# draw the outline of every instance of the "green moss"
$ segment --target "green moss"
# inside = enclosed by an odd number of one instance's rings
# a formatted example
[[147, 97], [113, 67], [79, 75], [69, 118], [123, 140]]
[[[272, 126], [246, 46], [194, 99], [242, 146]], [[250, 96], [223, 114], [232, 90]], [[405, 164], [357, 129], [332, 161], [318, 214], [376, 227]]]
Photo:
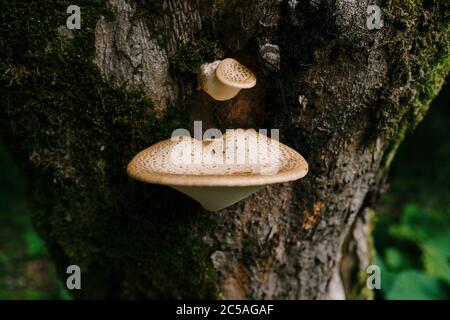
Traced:
[[390, 40], [385, 46], [390, 60], [389, 65], [394, 66], [391, 72], [391, 85], [397, 88], [399, 83], [403, 85], [400, 91], [388, 92], [389, 88], [380, 93], [383, 101], [388, 107], [379, 112], [378, 118], [381, 125], [382, 136], [390, 139], [394, 139], [393, 144], [398, 144], [403, 139], [407, 127], [412, 128], [421, 120], [428, 109], [430, 103], [439, 91], [450, 68], [450, 5], [448, 1], [403, 0], [399, 1], [386, 1], [385, 18], [388, 26], [393, 28]]
[[218, 48], [218, 42], [214, 40], [210, 40], [203, 36], [200, 36], [198, 40], [193, 42], [189, 42], [181, 46], [178, 50], [173, 60], [174, 69], [183, 73], [195, 73], [200, 66], [204, 63], [208, 62], [212, 62], [215, 58], [217, 54]]
[[155, 118], [152, 101], [142, 92], [130, 92], [114, 89], [104, 82], [94, 62], [94, 32], [96, 23], [100, 15], [111, 17], [103, 1], [81, 0], [76, 3], [81, 7], [82, 29], [73, 31], [74, 39], [58, 34], [58, 27], [64, 25], [68, 16], [66, 9], [70, 3], [49, 1], [0, 1], [0, 116], [1, 134], [10, 142], [9, 147], [28, 174], [35, 207], [34, 224], [39, 233], [46, 241], [63, 275], [68, 264], [80, 264], [85, 279], [81, 296], [85, 297], [170, 298], [203, 298], [215, 296], [214, 273], [209, 257], [213, 249], [203, 243], [202, 236], [212, 226], [206, 215], [199, 214], [197, 205], [171, 189], [138, 183], [127, 178], [125, 169], [128, 162], [136, 152], [161, 139], [168, 137], [173, 129], [183, 125], [176, 111], [162, 119]]

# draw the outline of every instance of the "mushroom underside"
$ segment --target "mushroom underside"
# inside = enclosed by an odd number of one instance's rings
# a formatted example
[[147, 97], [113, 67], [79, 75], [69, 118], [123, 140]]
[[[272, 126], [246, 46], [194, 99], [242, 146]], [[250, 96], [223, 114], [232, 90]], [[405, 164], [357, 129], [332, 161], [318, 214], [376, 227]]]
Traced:
[[237, 187], [207, 187], [185, 186], [175, 186], [171, 185], [169, 186], [187, 195], [202, 205], [202, 207], [208, 211], [217, 211], [227, 207], [261, 190], [265, 185]]

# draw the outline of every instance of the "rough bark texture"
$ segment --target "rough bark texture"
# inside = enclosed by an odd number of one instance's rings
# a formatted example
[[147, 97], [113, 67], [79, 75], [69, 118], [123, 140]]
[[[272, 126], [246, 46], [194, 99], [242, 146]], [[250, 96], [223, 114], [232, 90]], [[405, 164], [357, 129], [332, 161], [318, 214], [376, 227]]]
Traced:
[[[404, 134], [421, 120], [449, 68], [450, 5], [447, 0], [360, 1], [352, 0], [288, 1], [260, 0], [220, 1], [180, 0], [154, 1], [134, 0], [78, 1], [82, 11], [82, 30], [69, 31], [64, 28], [68, 3], [49, 1], [1, 1], [1, 134], [30, 177], [30, 189], [36, 206], [35, 225], [48, 244], [62, 273], [69, 264], [79, 264], [83, 272], [83, 289], [77, 295], [84, 298], [228, 298], [279, 299], [370, 298], [371, 294], [363, 289], [365, 269], [372, 262], [373, 248], [370, 237], [374, 206], [384, 187], [387, 169]], [[205, 213], [194, 201], [167, 187], [141, 184], [126, 178], [125, 165], [137, 151], [169, 135], [176, 127], [191, 127], [193, 120], [203, 120], [204, 128], [280, 128], [281, 141], [302, 152], [311, 167], [307, 177], [297, 182], [270, 186], [251, 197], [217, 213]], [[241, 92], [234, 100], [218, 103], [196, 89], [195, 71], [201, 63], [231, 55], [255, 71], [258, 77], [257, 87]], [[384, 9], [382, 30], [367, 30], [367, 4], [378, 4]]]

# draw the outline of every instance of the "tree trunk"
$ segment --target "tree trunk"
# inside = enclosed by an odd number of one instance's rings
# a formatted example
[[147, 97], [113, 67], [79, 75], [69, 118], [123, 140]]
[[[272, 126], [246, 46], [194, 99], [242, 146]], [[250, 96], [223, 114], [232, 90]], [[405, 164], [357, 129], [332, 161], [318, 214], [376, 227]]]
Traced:
[[[81, 30], [68, 30], [65, 26], [67, 4], [51, 1], [1, 1], [1, 114], [2, 136], [29, 175], [30, 187], [35, 206], [34, 223], [41, 236], [46, 240], [63, 278], [67, 265], [78, 264], [82, 271], [82, 290], [74, 293], [81, 298], [194, 298], [319, 299], [370, 298], [373, 294], [365, 287], [366, 267], [373, 263], [374, 248], [370, 237], [376, 201], [384, 189], [387, 170], [404, 135], [421, 120], [449, 69], [450, 7], [448, 0], [369, 1], [347, 0], [238, 0], [153, 0], [78, 1], [82, 19]], [[216, 213], [205, 212], [195, 201], [168, 187], [139, 183], [128, 178], [124, 168], [135, 153], [159, 140], [168, 138], [175, 127], [192, 128], [194, 120], [203, 120], [203, 128], [279, 128], [281, 141], [299, 151], [309, 163], [309, 175], [297, 182], [272, 185], [245, 200]], [[258, 85], [227, 102], [217, 102], [197, 89], [195, 72], [201, 63], [232, 56], [254, 71], [258, 78]], [[371, 30], [366, 25], [368, 5], [377, 4], [382, 8], [383, 28]]]

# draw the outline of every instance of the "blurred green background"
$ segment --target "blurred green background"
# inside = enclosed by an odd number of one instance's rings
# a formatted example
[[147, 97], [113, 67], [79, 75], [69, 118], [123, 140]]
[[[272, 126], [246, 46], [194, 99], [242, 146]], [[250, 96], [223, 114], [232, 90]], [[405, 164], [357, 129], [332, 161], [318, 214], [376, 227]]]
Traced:
[[382, 286], [381, 297], [385, 299], [450, 299], [450, 90], [450, 76], [446, 84], [432, 104], [428, 114], [413, 133], [407, 136], [395, 159], [390, 172], [390, 188], [384, 196], [378, 209], [378, 222], [375, 232], [375, 240], [377, 251], [377, 264], [381, 266]]
[[5, 145], [0, 142], [0, 272], [0, 300], [7, 299], [70, 299], [70, 295], [64, 288], [62, 284], [58, 279], [53, 265], [49, 257], [44, 243], [32, 229], [30, 208], [27, 203], [25, 180], [7, 152]]
[[[378, 299], [450, 299], [450, 124], [450, 87], [448, 83], [433, 103], [427, 116], [414, 132], [408, 136], [400, 148], [390, 173], [390, 188], [381, 201], [378, 211], [378, 222], [375, 232], [375, 240], [377, 251], [377, 264], [381, 267], [382, 289], [377, 294]], [[26, 182], [7, 152], [5, 145], [0, 143], [0, 299], [70, 299], [71, 297], [57, 277], [44, 243], [33, 230], [30, 218], [30, 209], [26, 200]]]

